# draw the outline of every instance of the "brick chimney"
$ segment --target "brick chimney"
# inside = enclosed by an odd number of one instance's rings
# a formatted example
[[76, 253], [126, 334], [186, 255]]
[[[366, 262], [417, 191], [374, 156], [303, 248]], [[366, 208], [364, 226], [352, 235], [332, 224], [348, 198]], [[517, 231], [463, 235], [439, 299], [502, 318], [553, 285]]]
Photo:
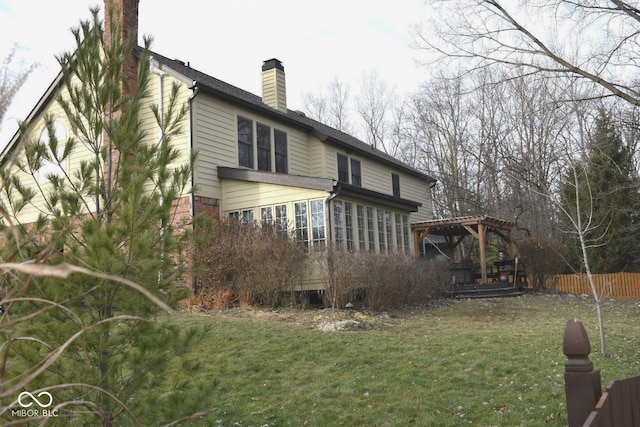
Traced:
[[[139, 0], [104, 0], [105, 14], [104, 22], [105, 30], [105, 41], [108, 46], [112, 43], [111, 36], [112, 19], [114, 20], [116, 31], [116, 36], [123, 42], [131, 41], [134, 47], [138, 45], [138, 20]], [[132, 94], [136, 90], [138, 70], [138, 62], [133, 53], [130, 56], [123, 65], [123, 70], [129, 83], [129, 88]]]
[[286, 89], [284, 68], [280, 60], [274, 58], [264, 61], [262, 68], [262, 98], [263, 102], [271, 107], [279, 110], [285, 112], [287, 111], [286, 98]]

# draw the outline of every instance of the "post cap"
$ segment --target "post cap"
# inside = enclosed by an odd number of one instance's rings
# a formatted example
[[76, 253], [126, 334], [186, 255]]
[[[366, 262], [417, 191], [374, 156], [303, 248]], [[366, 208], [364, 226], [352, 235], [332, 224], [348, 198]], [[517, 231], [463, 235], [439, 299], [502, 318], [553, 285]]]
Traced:
[[563, 342], [563, 351], [567, 358], [565, 365], [565, 371], [570, 372], [587, 372], [593, 370], [593, 364], [589, 358], [591, 347], [589, 339], [585, 328], [581, 321], [577, 319], [569, 319], [566, 324]]

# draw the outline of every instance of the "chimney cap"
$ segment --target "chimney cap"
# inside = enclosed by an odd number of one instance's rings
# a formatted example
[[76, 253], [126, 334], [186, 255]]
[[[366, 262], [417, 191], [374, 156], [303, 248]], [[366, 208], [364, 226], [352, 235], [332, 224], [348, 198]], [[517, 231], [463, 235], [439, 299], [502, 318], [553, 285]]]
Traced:
[[271, 58], [273, 59], [265, 60], [263, 64], [262, 69], [263, 72], [274, 68], [278, 69], [284, 72], [284, 68], [281, 61], [275, 58]]

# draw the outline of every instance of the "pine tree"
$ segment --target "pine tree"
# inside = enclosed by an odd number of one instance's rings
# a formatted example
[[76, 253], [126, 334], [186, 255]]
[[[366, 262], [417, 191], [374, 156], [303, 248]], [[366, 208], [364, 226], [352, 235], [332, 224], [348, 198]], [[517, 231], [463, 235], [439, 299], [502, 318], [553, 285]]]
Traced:
[[[562, 206], [574, 215], [581, 215], [583, 224], [590, 223], [590, 229], [585, 235], [588, 245], [587, 253], [594, 273], [604, 273], [624, 271], [640, 271], [640, 261], [636, 247], [640, 231], [637, 214], [640, 204], [640, 188], [632, 151], [625, 143], [619, 131], [608, 114], [602, 110], [596, 121], [595, 131], [588, 145], [586, 159], [574, 170], [578, 172], [578, 192], [574, 187], [574, 176], [567, 176], [562, 193]], [[582, 256], [577, 239], [569, 238], [566, 243], [570, 251], [569, 260], [574, 270], [581, 270]], [[576, 212], [576, 193], [580, 198], [581, 212]]]
[[[15, 166], [2, 169], [3, 216], [13, 217], [12, 226], [7, 228], [2, 259], [52, 265], [73, 264], [97, 273], [93, 275], [72, 274], [69, 278], [16, 276], [6, 284], [9, 296], [19, 295], [31, 301], [12, 303], [12, 316], [25, 320], [18, 325], [22, 334], [35, 340], [3, 347], [4, 354], [14, 358], [15, 381], [26, 372], [32, 372], [54, 351], [76, 336], [64, 353], [29, 385], [55, 390], [56, 402], [73, 402], [60, 408], [59, 422], [65, 423], [74, 420], [82, 425], [156, 425], [196, 411], [206, 390], [191, 390], [188, 381], [188, 365], [181, 365], [180, 357], [205, 331], [180, 329], [162, 317], [162, 307], [175, 307], [186, 291], [180, 284], [186, 271], [185, 252], [191, 239], [190, 224], [175, 221], [176, 205], [189, 188], [193, 158], [181, 163], [179, 153], [171, 143], [181, 132], [187, 109], [179, 101], [177, 84], [170, 90], [162, 112], [151, 104], [146, 94], [149, 81], [149, 39], [139, 51], [139, 72], [135, 84], [129, 80], [121, 64], [133, 53], [135, 40], [120, 40], [117, 36], [121, 24], [111, 16], [109, 43], [96, 9], [92, 9], [92, 18], [72, 30], [77, 45], [75, 51], [60, 56], [64, 88], [55, 99], [64, 112], [71, 129], [69, 137], [58, 141], [52, 117], [46, 117], [49, 140], [29, 140], [24, 146], [24, 153]], [[47, 175], [45, 183], [38, 179], [46, 162], [61, 165], [80, 151], [90, 153], [76, 170]], [[34, 206], [39, 197], [45, 203], [35, 224], [19, 224], [15, 218], [28, 207]], [[150, 108], [162, 136], [156, 141], [146, 134], [140, 117]], [[166, 304], [161, 306], [128, 284], [132, 281]], [[16, 168], [32, 177], [36, 187], [27, 185], [12, 172]], [[166, 384], [174, 371], [184, 370], [184, 380]], [[104, 273], [117, 280], [101, 278]]]

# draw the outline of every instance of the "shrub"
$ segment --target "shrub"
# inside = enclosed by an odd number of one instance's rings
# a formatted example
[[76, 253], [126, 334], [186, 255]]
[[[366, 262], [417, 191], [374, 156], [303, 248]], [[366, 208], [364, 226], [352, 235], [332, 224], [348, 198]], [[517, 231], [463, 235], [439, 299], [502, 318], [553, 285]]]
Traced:
[[524, 259], [529, 273], [531, 287], [535, 290], [541, 290], [547, 288], [553, 288], [554, 284], [548, 281], [548, 277], [560, 274], [565, 264], [564, 251], [564, 246], [556, 240], [542, 237], [533, 237], [521, 241], [518, 245], [519, 252]]
[[335, 308], [343, 307], [347, 303], [360, 298], [367, 309], [379, 310], [405, 306], [422, 304], [433, 298], [443, 297], [448, 277], [446, 267], [436, 262], [423, 260], [408, 254], [401, 253], [379, 254], [368, 252], [346, 252], [330, 250], [325, 255], [326, 268], [325, 279], [327, 285], [325, 291], [325, 305]]
[[245, 225], [233, 220], [217, 221], [214, 229], [207, 240], [195, 252], [195, 263], [198, 270], [196, 293], [196, 300], [207, 307], [216, 308], [223, 308], [238, 304], [242, 306], [260, 305], [267, 306], [276, 306], [282, 304], [288, 296], [292, 300], [293, 291], [304, 277], [307, 258], [304, 248], [297, 244], [291, 236], [278, 233], [272, 226]]

